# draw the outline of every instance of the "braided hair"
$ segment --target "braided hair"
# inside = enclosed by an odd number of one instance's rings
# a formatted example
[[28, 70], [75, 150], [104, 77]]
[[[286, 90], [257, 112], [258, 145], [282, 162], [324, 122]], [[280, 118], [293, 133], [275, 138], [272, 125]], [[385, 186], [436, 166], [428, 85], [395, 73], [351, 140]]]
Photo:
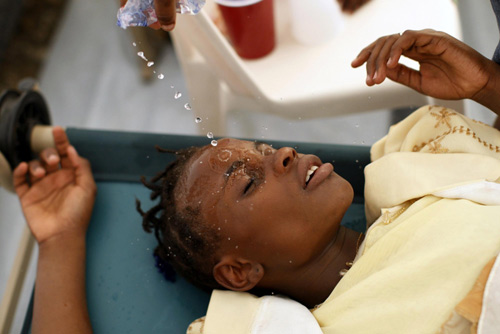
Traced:
[[167, 280], [174, 281], [176, 272], [195, 285], [203, 289], [222, 288], [213, 277], [212, 270], [215, 264], [215, 252], [218, 248], [219, 242], [219, 236], [203, 222], [199, 207], [189, 205], [180, 211], [175, 200], [177, 183], [187, 166], [190, 160], [196, 153], [202, 150], [198, 147], [192, 147], [178, 151], [166, 150], [157, 146], [156, 149], [160, 152], [172, 153], [176, 155], [177, 159], [167, 166], [165, 170], [148, 181], [143, 176], [141, 180], [144, 185], [152, 191], [150, 196], [153, 201], [159, 198], [159, 203], [145, 212], [141, 208], [140, 200], [136, 200], [136, 207], [142, 218], [143, 229], [149, 233], [153, 233], [159, 243], [154, 252], [157, 267]]

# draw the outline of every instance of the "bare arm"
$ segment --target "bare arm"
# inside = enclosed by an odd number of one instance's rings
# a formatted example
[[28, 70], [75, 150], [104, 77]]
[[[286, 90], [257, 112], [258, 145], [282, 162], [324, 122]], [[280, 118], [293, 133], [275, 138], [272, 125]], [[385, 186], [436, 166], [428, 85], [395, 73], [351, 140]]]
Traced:
[[34, 309], [32, 330], [33, 334], [44, 333], [92, 333], [87, 307], [85, 289], [85, 235], [76, 234], [56, 237], [40, 245], [34, 300]]
[[63, 128], [55, 128], [53, 132], [56, 148], [44, 150], [38, 160], [20, 164], [14, 171], [14, 184], [21, 203], [24, 215], [33, 234], [39, 245], [39, 253], [34, 302], [33, 333], [92, 333], [88, 314], [85, 293], [85, 236], [94, 203], [96, 188], [88, 161], [78, 156], [76, 150], [70, 145]]

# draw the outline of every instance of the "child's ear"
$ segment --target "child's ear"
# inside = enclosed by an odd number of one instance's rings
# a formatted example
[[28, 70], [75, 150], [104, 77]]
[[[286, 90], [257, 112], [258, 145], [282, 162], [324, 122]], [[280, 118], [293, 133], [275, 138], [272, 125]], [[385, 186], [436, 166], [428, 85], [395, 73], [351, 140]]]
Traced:
[[221, 259], [214, 267], [213, 272], [214, 277], [217, 282], [224, 287], [230, 290], [237, 291], [248, 291], [255, 287], [260, 281], [264, 275], [264, 269], [260, 263], [255, 262], [241, 258], [236, 258], [230, 255], [224, 255]]

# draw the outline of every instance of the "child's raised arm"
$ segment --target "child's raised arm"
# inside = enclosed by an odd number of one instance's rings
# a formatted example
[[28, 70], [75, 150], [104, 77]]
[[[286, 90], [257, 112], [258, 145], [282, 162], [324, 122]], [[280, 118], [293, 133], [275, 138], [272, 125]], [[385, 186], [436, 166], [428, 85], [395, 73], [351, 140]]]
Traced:
[[14, 171], [14, 185], [21, 202], [24, 215], [31, 230], [39, 245], [39, 253], [34, 301], [34, 308], [32, 333], [92, 333], [87, 307], [85, 291], [85, 236], [93, 208], [96, 192], [96, 187], [88, 161], [78, 156], [76, 150], [71, 146], [63, 129], [56, 126], [53, 131], [56, 148], [44, 150], [40, 155], [40, 160], [20, 164]]

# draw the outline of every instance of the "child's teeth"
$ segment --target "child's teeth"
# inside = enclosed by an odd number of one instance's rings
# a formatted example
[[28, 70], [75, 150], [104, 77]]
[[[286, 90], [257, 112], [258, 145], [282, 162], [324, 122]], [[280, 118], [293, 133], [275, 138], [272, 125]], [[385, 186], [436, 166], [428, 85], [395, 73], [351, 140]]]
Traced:
[[305, 182], [307, 183], [309, 180], [311, 176], [319, 167], [317, 166], [313, 166], [307, 171], [306, 176]]

